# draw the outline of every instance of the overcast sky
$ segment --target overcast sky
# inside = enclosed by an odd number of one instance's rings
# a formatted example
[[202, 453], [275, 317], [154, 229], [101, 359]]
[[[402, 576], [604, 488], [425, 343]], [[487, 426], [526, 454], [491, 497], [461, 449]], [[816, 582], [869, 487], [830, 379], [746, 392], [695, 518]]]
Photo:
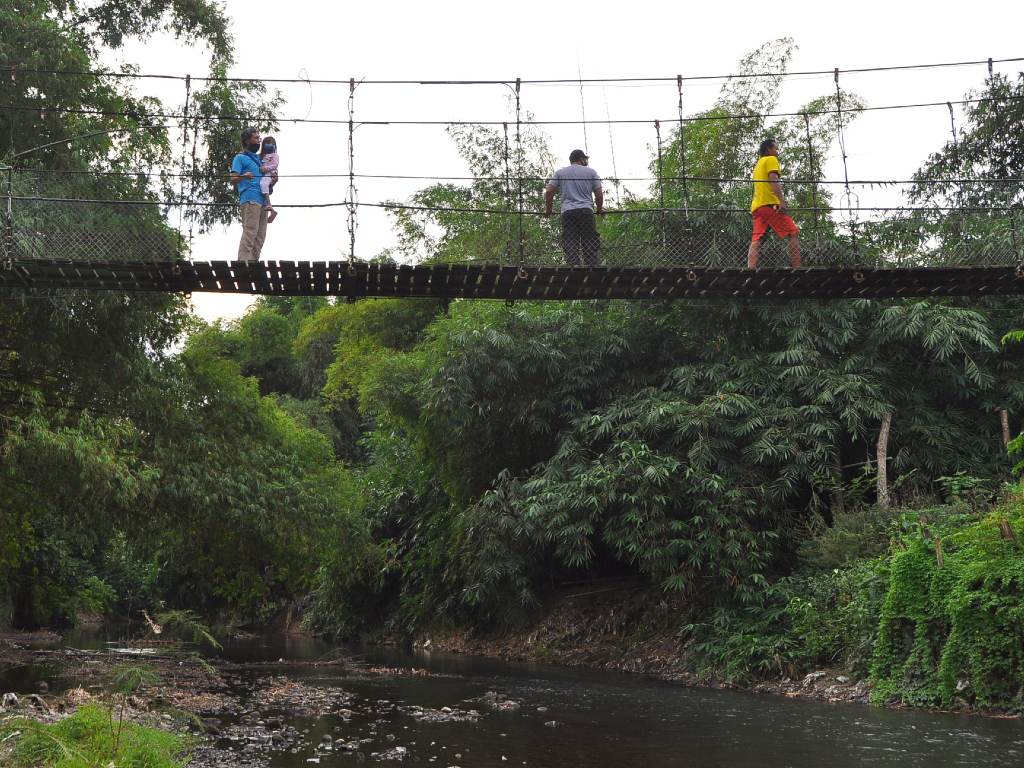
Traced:
[[[1024, 3], [905, 2], [671, 3], [642, 0], [564, 4], [527, 0], [511, 3], [391, 1], [370, 3], [280, 2], [227, 0], [237, 45], [233, 76], [266, 78], [454, 80], [652, 77], [711, 75], [733, 72], [740, 58], [772, 39], [789, 35], [799, 47], [789, 69], [799, 71], [1024, 57]], [[846, 135], [851, 178], [905, 178], [949, 137], [949, 113], [944, 107], [871, 113], [858, 119]], [[356, 120], [514, 120], [507, 87], [377, 86], [366, 84], [356, 89]], [[579, 86], [523, 86], [522, 107], [540, 120], [601, 119], [670, 119], [677, 114], [677, 88], [674, 82], [654, 86], [616, 85], [586, 87], [581, 101]], [[466, 173], [443, 127], [370, 126], [356, 130], [356, 170], [360, 173], [455, 176]], [[872, 105], [955, 100], [984, 83], [986, 66], [843, 76], [842, 84]], [[561, 165], [570, 149], [587, 144], [593, 168], [611, 176], [613, 146], [618, 176], [645, 176], [655, 135], [652, 125], [604, 127], [557, 126], [546, 130]], [[340, 259], [349, 252], [344, 208], [315, 211], [284, 210], [269, 230], [264, 259]], [[346, 126], [284, 123], [277, 133], [282, 174], [348, 172]], [[286, 118], [347, 119], [347, 86], [279, 86], [288, 103], [280, 111]], [[201, 53], [165, 41], [129, 48], [122, 57], [148, 72], [204, 75]], [[346, 179], [281, 179], [274, 198], [278, 204], [344, 200]], [[357, 257], [369, 258], [394, 241], [384, 212], [364, 207], [359, 214]], [[831, 76], [792, 78], [783, 86], [783, 110], [835, 89]], [[193, 256], [198, 260], [234, 258], [239, 231], [237, 226], [197, 239]], [[360, 202], [407, 198], [424, 182], [359, 179]], [[206, 318], [238, 316], [251, 298], [194, 295], [195, 309]], [[688, 115], [710, 106], [722, 83], [685, 83], [683, 104]], [[140, 86], [175, 103], [184, 96], [156, 80]], [[834, 153], [826, 165], [826, 176], [841, 177], [842, 167]], [[861, 205], [889, 204], [869, 191], [861, 191]], [[1024, 68], [1023, 62], [997, 65], [997, 71], [1015, 74]]]

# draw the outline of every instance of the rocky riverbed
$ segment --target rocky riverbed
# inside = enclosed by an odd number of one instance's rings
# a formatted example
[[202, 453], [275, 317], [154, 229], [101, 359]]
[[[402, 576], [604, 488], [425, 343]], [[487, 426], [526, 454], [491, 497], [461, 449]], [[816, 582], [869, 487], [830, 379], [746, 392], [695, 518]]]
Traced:
[[[474, 723], [494, 712], [515, 712], [520, 704], [502, 692], [490, 691], [478, 698], [434, 708], [389, 701], [356, 700], [338, 681], [339, 676], [354, 680], [378, 677], [429, 677], [425, 669], [364, 664], [345, 658], [328, 661], [285, 661], [241, 663], [205, 658], [176, 648], [117, 648], [101, 651], [68, 648], [34, 649], [9, 637], [0, 641], [0, 657], [6, 670], [18, 667], [44, 671], [51, 681], [37, 680], [34, 693], [0, 692], [0, 727], [25, 718], [45, 723], [57, 721], [83, 704], [97, 702], [123, 710], [127, 720], [151, 727], [190, 734], [194, 745], [187, 765], [214, 768], [262, 766], [276, 754], [306, 755], [306, 762], [316, 763], [334, 753], [345, 752], [357, 760], [402, 761], [410, 747], [399, 743], [395, 734], [385, 733], [388, 720], [401, 715], [421, 724]], [[127, 665], [142, 665], [159, 679], [123, 697], [109, 693], [110, 680]], [[331, 733], [314, 733], [309, 724], [328, 715], [335, 724]], [[332, 683], [323, 685], [295, 678], [298, 672], [328, 674]], [[0, 743], [0, 764], [15, 742]], [[361, 722], [358, 734], [345, 732], [354, 717]]]

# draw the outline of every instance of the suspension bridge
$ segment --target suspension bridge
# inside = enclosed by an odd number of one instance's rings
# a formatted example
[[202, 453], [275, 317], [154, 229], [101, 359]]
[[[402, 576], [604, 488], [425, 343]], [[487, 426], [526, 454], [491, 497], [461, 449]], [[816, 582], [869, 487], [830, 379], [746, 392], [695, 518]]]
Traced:
[[[205, 78], [96, 72], [67, 73], [35, 71], [37, 76], [181, 79], [185, 101], [180, 110], [130, 114], [131, 119], [172, 131], [179, 138], [180, 162], [157, 169], [56, 169], [33, 166], [35, 148], [10, 153], [10, 164], [0, 169], [3, 233], [0, 243], [0, 290], [65, 289], [342, 296], [352, 299], [381, 296], [533, 300], [750, 297], [823, 299], [1024, 294], [1024, 250], [1017, 220], [1024, 193], [1024, 179], [982, 171], [958, 160], [957, 114], [994, 99], [982, 96], [943, 102], [863, 106], [844, 94], [839, 69], [804, 74], [831, 75], [835, 92], [816, 108], [796, 112], [685, 114], [683, 92], [692, 78], [625, 78], [621, 81], [676, 85], [675, 116], [618, 120], [539, 120], [524, 113], [523, 94], [529, 86], [592, 81], [315, 81], [308, 79], [281, 81], [346, 88], [348, 113], [331, 119], [280, 118], [278, 123], [336, 125], [347, 134], [347, 168], [329, 172], [283, 174], [274, 205], [301, 226], [344, 215], [346, 242], [323, 243], [326, 251], [348, 250], [340, 260], [272, 237], [264, 255], [294, 249], [323, 260], [193, 261], [195, 233], [205, 219], [223, 220], [234, 207], [226, 175], [202, 170], [201, 132], [213, 121], [237, 126], [250, 121], [245, 115], [206, 115], [196, 109], [192, 88]], [[651, 176], [624, 178], [607, 175], [605, 189], [636, 181], [647, 186], [645, 195], [617, 195], [600, 224], [601, 246], [598, 264], [571, 266], [560, 246], [558, 220], [543, 217], [539, 197], [547, 176], [538, 174], [524, 145], [524, 134], [549, 125], [633, 125], [651, 129]], [[765, 242], [757, 270], [744, 268], [750, 235], [750, 178], [702, 173], [686, 157], [688, 131], [705, 122], [739, 121], [757, 131], [768, 119], [787, 120], [804, 131], [792, 134], [782, 156], [787, 200], [802, 231], [803, 268], [791, 269], [780, 241]], [[936, 174], [908, 179], [859, 179], [849, 176], [845, 131], [852, 118], [868, 110], [893, 115], [908, 109], [949, 111], [948, 161]], [[486, 171], [460, 176], [406, 176], [357, 167], [357, 128], [374, 125], [479, 129], [492, 138], [493, 156]], [[496, 86], [508, 90], [511, 111], [499, 120], [356, 120], [356, 91], [398, 85]], [[360, 213], [373, 210], [420, 223], [427, 247], [416, 253], [389, 249], [369, 257], [360, 256], [356, 234]], [[444, 187], [450, 199], [359, 200], [358, 185], [368, 179], [402, 180]], [[303, 184], [347, 185], [340, 199], [288, 203], [288, 196]], [[51, 141], [42, 148], [126, 129], [105, 127], [104, 120], [129, 116], [67, 107], [66, 112], [94, 120], [95, 133]], [[823, 172], [822, 135], [839, 144], [842, 179], [828, 179]], [[14, 124], [45, 108], [27, 96], [0, 106]], [[863, 204], [860, 192], [878, 189], [901, 195], [880, 205]], [[987, 66], [991, 81], [992, 59], [947, 66]], [[741, 77], [782, 76], [777, 73], [747, 73]], [[61, 106], [45, 105], [48, 113], [61, 113]]]

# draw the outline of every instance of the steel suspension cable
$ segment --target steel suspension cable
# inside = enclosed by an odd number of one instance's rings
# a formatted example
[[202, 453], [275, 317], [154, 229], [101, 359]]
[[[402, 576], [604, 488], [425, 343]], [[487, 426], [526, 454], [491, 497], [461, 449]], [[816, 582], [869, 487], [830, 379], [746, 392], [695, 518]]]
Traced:
[[[88, 115], [104, 117], [127, 117], [140, 120], [153, 118], [177, 120], [183, 116], [179, 113], [169, 112], [146, 112], [51, 106], [3, 104], [0, 108], [22, 111]], [[717, 122], [731, 120], [745, 120], [790, 117], [802, 117], [805, 113], [815, 117], [835, 114], [835, 109], [787, 112], [699, 114], [684, 118], [684, 123]], [[361, 126], [447, 126], [499, 126], [504, 121], [489, 119], [465, 120], [407, 120], [384, 119], [359, 121]], [[844, 109], [848, 113], [865, 113], [870, 112], [945, 107], [948, 101], [938, 101], [868, 106], [855, 106]], [[346, 125], [347, 118], [278, 117], [278, 123], [325, 125]], [[644, 125], [651, 123], [651, 117], [622, 119], [590, 119], [584, 122], [589, 125], [600, 124]], [[530, 120], [530, 124], [540, 126], [581, 125], [584, 121], [576, 119], [560, 120]], [[246, 115], [205, 115], [205, 119], [243, 123], [250, 118]], [[958, 104], [979, 104], [995, 100], [989, 97], [979, 97], [972, 99], [958, 99]], [[1024, 100], [1024, 96], [1005, 96], [999, 101], [1015, 101]]]
[[[688, 76], [682, 79], [688, 82], [772, 78], [824, 77], [838, 72], [844, 74], [858, 74], [965, 67], [987, 65], [991, 73], [993, 64], [1024, 62], [1024, 56], [996, 59], [990, 57], [985, 59], [893, 65], [840, 69], [785, 71], [770, 71]], [[374, 80], [363, 78], [359, 83], [369, 85], [398, 85], [439, 86], [512, 85], [517, 82], [521, 85], [556, 85], [577, 86], [581, 83], [597, 85], [621, 83], [670, 83], [678, 78], [670, 76], [585, 78], [577, 77], [570, 78], [508, 79], [400, 79]], [[0, 64], [0, 68], [20, 67], [21, 71], [65, 77], [84, 77], [128, 79], [184, 80], [184, 75], [160, 73], [144, 73], [102, 70], [72, 70], [51, 68], [23, 67], [19, 61]], [[194, 82], [348, 85], [349, 79], [293, 77], [289, 78], [267, 77], [249, 77], [208, 76], [192, 78]]]

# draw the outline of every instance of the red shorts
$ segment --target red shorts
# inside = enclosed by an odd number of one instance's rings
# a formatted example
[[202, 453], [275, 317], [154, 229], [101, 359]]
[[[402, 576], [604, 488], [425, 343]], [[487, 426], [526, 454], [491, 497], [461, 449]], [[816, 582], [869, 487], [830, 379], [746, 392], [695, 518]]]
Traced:
[[771, 205], [764, 205], [753, 212], [753, 231], [752, 240], [757, 241], [761, 239], [770, 227], [780, 238], [786, 238], [798, 234], [799, 229], [792, 218], [787, 214], [781, 212], [775, 207]]

